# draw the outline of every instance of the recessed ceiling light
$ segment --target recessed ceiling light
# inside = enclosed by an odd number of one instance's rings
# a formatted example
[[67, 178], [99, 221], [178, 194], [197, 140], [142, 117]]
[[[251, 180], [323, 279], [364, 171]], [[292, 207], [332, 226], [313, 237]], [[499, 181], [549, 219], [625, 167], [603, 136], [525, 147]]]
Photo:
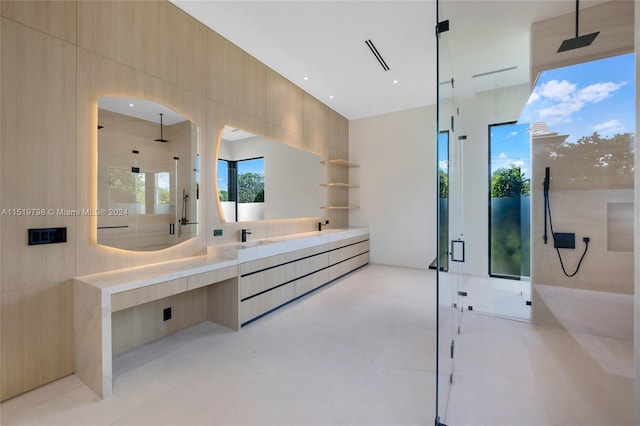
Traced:
[[393, 80], [393, 84], [397, 84], [398, 82], [398, 80]]
[[310, 78], [306, 76], [302, 78], [305, 80], [306, 81]]
[[335, 97], [332, 95], [330, 95], [329, 98], [332, 99]]
[[134, 107], [134, 105], [135, 104], [131, 103], [130, 102], [129, 107]]

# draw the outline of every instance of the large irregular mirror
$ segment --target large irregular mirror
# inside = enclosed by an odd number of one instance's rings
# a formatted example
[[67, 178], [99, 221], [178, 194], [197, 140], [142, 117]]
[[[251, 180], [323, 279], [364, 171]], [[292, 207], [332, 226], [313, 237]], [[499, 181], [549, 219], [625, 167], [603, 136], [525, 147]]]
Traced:
[[166, 106], [143, 99], [102, 97], [98, 101], [97, 234], [97, 244], [128, 250], [148, 251], [164, 249], [185, 241], [198, 235], [199, 176], [198, 133], [197, 126]]
[[326, 193], [322, 186], [326, 173], [320, 156], [257, 136], [253, 134], [231, 126], [225, 126], [220, 139], [217, 162], [217, 191], [225, 222], [238, 222], [281, 219], [319, 217], [323, 215], [322, 207], [326, 202]]

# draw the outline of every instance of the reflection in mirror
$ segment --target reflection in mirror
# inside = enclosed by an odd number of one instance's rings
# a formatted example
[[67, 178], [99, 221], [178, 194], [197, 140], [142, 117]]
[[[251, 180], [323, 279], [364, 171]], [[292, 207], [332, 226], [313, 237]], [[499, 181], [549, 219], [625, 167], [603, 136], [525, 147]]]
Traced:
[[164, 249], [187, 240], [198, 235], [199, 172], [198, 139], [198, 128], [179, 114], [160, 104], [142, 99], [120, 98], [99, 98], [98, 104], [97, 243], [103, 245], [122, 249], [145, 251]]
[[320, 207], [326, 203], [326, 192], [321, 186], [325, 177], [325, 170], [320, 156], [269, 140], [230, 126], [225, 126], [219, 143], [217, 183], [220, 205], [226, 222], [237, 222], [278, 219], [321, 217], [323, 213]]

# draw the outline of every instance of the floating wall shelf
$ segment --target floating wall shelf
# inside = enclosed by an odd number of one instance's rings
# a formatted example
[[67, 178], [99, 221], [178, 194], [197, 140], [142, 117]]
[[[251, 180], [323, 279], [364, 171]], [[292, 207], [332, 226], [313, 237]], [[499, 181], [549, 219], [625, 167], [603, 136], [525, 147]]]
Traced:
[[[354, 168], [359, 167], [359, 164], [352, 163], [346, 160], [342, 159], [331, 159], [333, 160], [321, 161], [322, 164], [330, 165], [347, 168]], [[356, 184], [351, 184], [347, 182], [329, 182], [321, 185], [329, 189], [334, 188], [344, 188], [348, 189], [353, 188], [359, 188], [360, 186]], [[330, 205], [331, 206], [321, 207], [323, 209], [329, 210], [346, 211], [359, 208], [359, 206], [352, 206]], [[338, 179], [342, 179], [345, 177], [339, 177]], [[348, 203], [348, 200], [342, 201]]]
[[[351, 163], [346, 160], [340, 159], [335, 159], [331, 160], [327, 160], [326, 164], [335, 165], [339, 166], [352, 168], [357, 167], [359, 167], [359, 164]], [[324, 160], [321, 163], [325, 164]]]
[[321, 207], [322, 209], [333, 210], [342, 210], [357, 209], [360, 207], [358, 206], [330, 206], [326, 207]]
[[331, 183], [321, 184], [321, 186], [332, 187], [354, 188], [359, 188], [359, 185], [352, 184], [340, 182], [329, 182]]

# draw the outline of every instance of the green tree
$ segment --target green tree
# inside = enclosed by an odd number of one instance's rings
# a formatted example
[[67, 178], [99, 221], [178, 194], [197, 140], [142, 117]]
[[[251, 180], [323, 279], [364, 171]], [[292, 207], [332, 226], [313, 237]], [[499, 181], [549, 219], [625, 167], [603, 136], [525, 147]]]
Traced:
[[500, 168], [494, 171], [491, 176], [491, 198], [510, 197], [517, 197], [521, 195], [526, 195], [530, 194], [530, 179], [526, 178], [519, 167], [511, 165], [513, 166], [510, 168]]
[[264, 175], [256, 173], [244, 173], [238, 175], [238, 203], [249, 203], [256, 202], [261, 199], [260, 203], [264, 201]]
[[444, 199], [448, 198], [449, 183], [448, 182], [448, 173], [441, 169], [438, 170], [439, 182], [439, 197]]
[[221, 190], [220, 189], [219, 194], [220, 201], [228, 201], [228, 194], [227, 190]]
[[170, 204], [171, 202], [171, 197], [170, 190], [167, 188], [159, 187], [157, 188], [158, 196], [158, 203], [161, 204]]
[[588, 189], [615, 188], [634, 188], [634, 137], [632, 133], [617, 134], [609, 138], [600, 136], [596, 131], [592, 135], [579, 138], [576, 142], [572, 143], [565, 142], [555, 150], [549, 153], [550, 165], [552, 169], [552, 173], [571, 180], [574, 187], [579, 184]]

